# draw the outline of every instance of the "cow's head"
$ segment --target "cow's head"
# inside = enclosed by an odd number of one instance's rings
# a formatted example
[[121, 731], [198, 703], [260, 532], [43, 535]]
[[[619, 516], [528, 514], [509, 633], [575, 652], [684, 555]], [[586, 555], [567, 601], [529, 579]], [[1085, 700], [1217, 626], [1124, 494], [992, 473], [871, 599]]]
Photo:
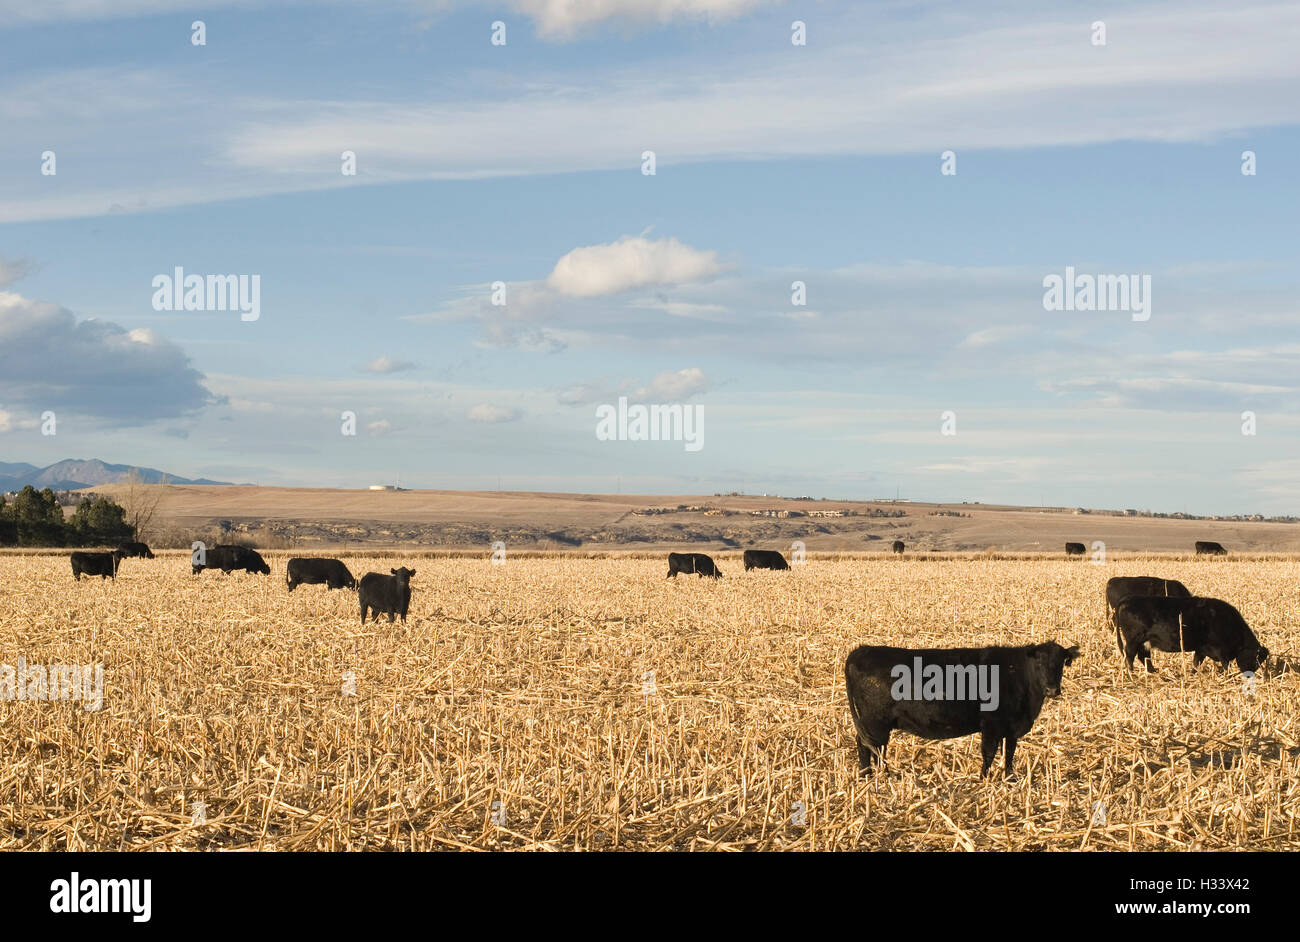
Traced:
[[1053, 641], [1034, 646], [1029, 653], [1031, 674], [1042, 686], [1045, 697], [1059, 697], [1064, 669], [1081, 655], [1077, 646], [1065, 648]]
[[396, 569], [390, 569], [390, 571], [397, 579], [399, 584], [403, 585], [407, 585], [412, 577], [416, 574], [415, 570], [403, 567]]
[[1257, 642], [1253, 644], [1249, 643], [1238, 652], [1236, 659], [1240, 671], [1254, 673], [1259, 671], [1261, 667], [1265, 666], [1270, 653], [1268, 649]]

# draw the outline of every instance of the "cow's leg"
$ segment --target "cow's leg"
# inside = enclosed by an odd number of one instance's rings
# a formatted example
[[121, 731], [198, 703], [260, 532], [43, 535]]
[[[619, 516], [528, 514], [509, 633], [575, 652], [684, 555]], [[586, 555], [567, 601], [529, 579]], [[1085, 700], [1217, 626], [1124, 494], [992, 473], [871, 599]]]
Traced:
[[1014, 778], [1013, 765], [1013, 759], [1017, 743], [1017, 737], [1008, 735], [1005, 739], [1005, 753], [1004, 776], [1009, 779]]
[[1193, 659], [1193, 665], [1194, 669], [1198, 668], [1205, 658], [1205, 655], [1199, 651], [1195, 651]]
[[361, 622], [363, 626], [366, 620], [367, 612], [367, 605], [363, 600], [360, 604]]
[[387, 612], [387, 616], [390, 623], [393, 623], [395, 620], [395, 615], [394, 611], [390, 610]]
[[1148, 673], [1154, 673], [1158, 671], [1154, 666], [1149, 648], [1144, 648], [1141, 653], [1142, 659]]
[[885, 755], [890, 735], [890, 729], [886, 728], [882, 730], [874, 729], [869, 729], [865, 738], [860, 731], [856, 737], [857, 748], [861, 775], [870, 775], [877, 758], [882, 768], [886, 768]]
[[1134, 659], [1143, 653], [1142, 648], [1135, 642], [1126, 640], [1124, 654], [1129, 670], [1132, 671]]
[[985, 777], [994, 760], [997, 751], [1003, 737], [989, 728], [981, 731], [981, 750], [983, 762], [981, 772], [981, 778]]

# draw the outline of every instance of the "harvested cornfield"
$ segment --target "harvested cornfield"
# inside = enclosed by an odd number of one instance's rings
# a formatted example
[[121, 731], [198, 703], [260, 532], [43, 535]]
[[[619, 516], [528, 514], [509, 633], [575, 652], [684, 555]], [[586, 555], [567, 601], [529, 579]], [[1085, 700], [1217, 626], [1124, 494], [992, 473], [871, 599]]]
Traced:
[[[623, 850], [1300, 849], [1299, 578], [1297, 560], [1113, 559], [1104, 565], [1053, 558], [816, 559], [789, 572], [743, 571], [736, 557], [718, 557], [725, 579], [667, 579], [662, 559], [485, 558], [342, 557], [356, 575], [406, 564], [417, 570], [409, 621], [360, 625], [356, 594], [311, 586], [285, 591], [285, 553], [266, 553], [273, 575], [190, 573], [186, 553], [124, 562], [117, 581], [73, 581], [66, 556], [0, 556], [0, 637], [5, 665], [103, 665], [102, 706], [48, 698], [0, 700], [0, 731], [10, 759], [0, 771], [0, 848], [52, 850], [183, 849], [378, 850], [476, 849]], [[979, 779], [978, 737], [933, 742], [895, 734], [888, 774], [861, 780], [844, 690], [843, 657], [861, 642], [935, 647], [1049, 640], [1079, 645], [1083, 653], [1016, 753], [1017, 780]], [[1109, 575], [1159, 574], [1234, 603], [1278, 659], [1249, 693], [1240, 676], [1177, 654], [1156, 654], [1159, 675], [1129, 674], [1120, 665], [1102, 594]]]

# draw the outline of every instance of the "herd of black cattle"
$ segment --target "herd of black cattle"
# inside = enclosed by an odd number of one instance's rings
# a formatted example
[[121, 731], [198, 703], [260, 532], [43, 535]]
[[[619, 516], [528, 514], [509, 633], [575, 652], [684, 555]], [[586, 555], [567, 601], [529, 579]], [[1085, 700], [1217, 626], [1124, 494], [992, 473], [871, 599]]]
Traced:
[[[896, 729], [929, 739], [946, 739], [981, 733], [982, 776], [987, 774], [999, 747], [1004, 744], [1005, 774], [1010, 777], [1017, 740], [1031, 729], [1046, 698], [1059, 696], [1064, 668], [1079, 656], [1079, 649], [1051, 642], [1017, 647], [918, 649], [868, 645], [855, 648], [845, 661], [846, 686], [862, 772], [869, 773], [878, 758], [882, 764], [891, 732]], [[1113, 577], [1106, 584], [1106, 602], [1121, 656], [1130, 670], [1140, 656], [1148, 672], [1155, 672], [1151, 651], [1192, 652], [1194, 669], [1208, 657], [1226, 671], [1233, 660], [1241, 671], [1252, 678], [1270, 656], [1235, 607], [1219, 599], [1194, 597], [1180, 581], [1145, 577]], [[323, 584], [329, 589], [357, 590], [363, 625], [370, 611], [377, 623], [380, 613], [407, 620], [414, 569], [391, 569], [388, 575], [370, 572], [357, 581], [339, 559], [293, 557], [286, 564], [286, 582], [290, 593], [300, 584]], [[197, 549], [192, 558], [193, 575], [207, 568], [269, 575], [270, 567], [256, 550], [234, 544]], [[124, 543], [112, 552], [75, 552], [70, 555], [73, 574], [114, 578], [123, 557], [155, 558], [145, 543]], [[722, 578], [713, 558], [701, 553], [669, 553], [669, 579], [680, 573]], [[745, 550], [744, 569], [789, 570], [789, 564], [779, 551]], [[920, 697], [897, 679], [915, 664], [937, 683]], [[1224, 554], [1218, 543], [1196, 543], [1197, 553]], [[987, 697], [975, 695], [985, 680]], [[896, 540], [893, 552], [902, 553], [904, 544]]]

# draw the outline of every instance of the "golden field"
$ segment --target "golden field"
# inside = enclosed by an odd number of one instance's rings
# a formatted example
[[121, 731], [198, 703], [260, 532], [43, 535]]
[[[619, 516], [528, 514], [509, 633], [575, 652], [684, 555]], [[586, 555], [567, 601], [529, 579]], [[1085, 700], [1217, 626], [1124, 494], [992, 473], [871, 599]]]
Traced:
[[[1114, 557], [1104, 565], [1053, 558], [813, 558], [789, 573], [744, 572], [735, 554], [718, 555], [724, 580], [666, 579], [663, 558], [512, 557], [500, 567], [482, 558], [342, 557], [356, 576], [404, 564], [417, 569], [409, 621], [360, 625], [355, 593], [311, 586], [285, 591], [285, 553], [265, 553], [273, 575], [189, 573], [188, 553], [125, 560], [118, 581], [73, 581], [66, 555], [0, 555], [0, 664], [104, 664], [104, 703], [95, 713], [74, 702], [0, 701], [0, 731], [10, 759], [0, 771], [0, 848], [44, 850], [188, 849], [1067, 850], [1300, 849], [1300, 687], [1295, 670], [1300, 643], [1300, 561], [1290, 558], [1216, 559]], [[979, 779], [978, 736], [938, 742], [894, 733], [887, 775], [860, 779], [841, 671], [846, 653], [862, 642], [930, 647], [1049, 641], [1079, 645], [1083, 653], [1016, 752], [1017, 780]], [[1193, 592], [1234, 602], [1277, 659], [1249, 696], [1236, 672], [1190, 668], [1190, 656], [1155, 653], [1158, 676], [1124, 671], [1106, 615], [1102, 588], [1107, 577], [1139, 573], [1181, 579]], [[1097, 801], [1105, 803], [1105, 823], [1092, 824]]]

